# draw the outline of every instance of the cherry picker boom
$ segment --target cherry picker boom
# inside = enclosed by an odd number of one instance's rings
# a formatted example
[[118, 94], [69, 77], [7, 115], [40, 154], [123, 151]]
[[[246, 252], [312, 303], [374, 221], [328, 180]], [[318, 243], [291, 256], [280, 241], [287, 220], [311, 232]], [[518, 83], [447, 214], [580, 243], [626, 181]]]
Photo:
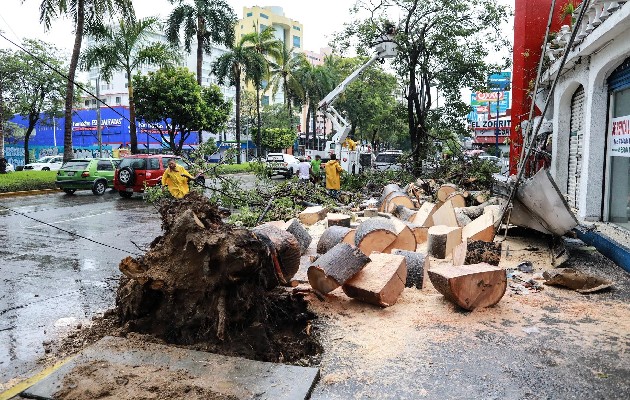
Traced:
[[393, 32], [383, 35], [375, 46], [376, 54], [353, 72], [322, 100], [318, 103], [318, 110], [323, 112], [332, 123], [334, 134], [331, 140], [326, 141], [326, 147], [322, 151], [310, 149], [305, 149], [306, 157], [313, 158], [318, 154], [325, 160], [330, 158], [330, 154], [335, 153], [343, 169], [350, 173], [354, 174], [360, 171], [361, 167], [359, 163], [361, 149], [357, 149], [352, 143], [344, 143], [351, 129], [351, 125], [333, 106], [334, 103], [350, 84], [356, 80], [362, 73], [378, 60], [395, 57], [397, 54], [397, 47], [393, 39]]

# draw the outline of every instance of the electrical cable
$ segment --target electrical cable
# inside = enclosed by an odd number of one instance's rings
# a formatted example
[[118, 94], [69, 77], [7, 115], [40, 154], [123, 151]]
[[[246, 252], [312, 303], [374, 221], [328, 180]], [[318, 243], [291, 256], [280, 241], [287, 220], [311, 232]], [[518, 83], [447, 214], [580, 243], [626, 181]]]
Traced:
[[84, 236], [78, 234], [51, 224], [33, 217], [21, 212], [5, 206], [0, 203], [0, 208], [7, 210], [42, 224], [48, 226], [66, 233], [72, 236], [87, 240], [93, 243], [116, 250], [129, 254], [137, 256], [142, 256], [142, 254], [126, 250], [113, 246], [106, 244]]

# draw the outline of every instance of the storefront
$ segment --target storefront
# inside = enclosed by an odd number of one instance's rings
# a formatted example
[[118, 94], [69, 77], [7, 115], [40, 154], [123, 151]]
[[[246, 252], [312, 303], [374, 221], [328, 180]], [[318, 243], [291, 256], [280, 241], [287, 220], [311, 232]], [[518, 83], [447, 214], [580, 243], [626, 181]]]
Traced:
[[630, 215], [630, 58], [628, 58], [608, 77], [608, 85], [610, 92], [610, 122], [608, 128], [608, 134], [607, 153], [609, 166], [607, 170], [608, 178], [605, 213], [606, 220], [630, 229], [629, 219]]

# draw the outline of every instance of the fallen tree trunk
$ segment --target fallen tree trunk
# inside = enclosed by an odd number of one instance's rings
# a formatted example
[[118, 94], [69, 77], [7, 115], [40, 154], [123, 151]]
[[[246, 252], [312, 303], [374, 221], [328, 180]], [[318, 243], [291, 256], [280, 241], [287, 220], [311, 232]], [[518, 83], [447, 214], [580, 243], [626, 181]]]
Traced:
[[[296, 274], [299, 269], [300, 263], [300, 259], [302, 252], [301, 246], [295, 236], [285, 230], [269, 225], [263, 225], [258, 227], [253, 228], [252, 232], [273, 244], [273, 249], [277, 255], [279, 266], [282, 272], [282, 280], [286, 283]], [[271, 256], [274, 257], [273, 251]]]
[[387, 307], [395, 304], [398, 298], [404, 289], [406, 280], [406, 265], [404, 256], [379, 253], [375, 253], [370, 256], [370, 262], [359, 272], [342, 286], [343, 291], [350, 297], [372, 304], [383, 307]]
[[323, 233], [318, 242], [317, 247], [317, 254], [325, 254], [331, 249], [338, 244], [343, 242], [349, 244], [354, 245], [355, 234], [355, 230], [345, 227], [337, 226], [333, 226], [326, 229]]
[[434, 287], [449, 300], [463, 308], [471, 311], [477, 308], [493, 306], [499, 302], [505, 293], [507, 282], [506, 271], [498, 267], [487, 264], [474, 264], [476, 265], [452, 266], [441, 266], [428, 270], [428, 275]]
[[362, 250], [364, 254], [368, 256], [373, 252], [382, 252], [397, 239], [397, 230], [392, 220], [380, 217], [376, 218], [371, 218], [360, 224], [356, 231], [355, 238], [355, 245]]
[[307, 250], [309, 246], [312, 241], [312, 237], [296, 217], [285, 223], [285, 230], [290, 233], [296, 238], [300, 245], [301, 249], [301, 254], [304, 254]]
[[311, 264], [308, 269], [307, 275], [312, 288], [319, 293], [326, 294], [340, 286], [362, 269], [369, 261], [371, 260], [358, 249], [346, 243], [339, 243]]
[[384, 187], [378, 202], [377, 203], [377, 207], [380, 212], [387, 211], [385, 207], [386, 206], [386, 202], [389, 198], [389, 196], [395, 192], [399, 192], [402, 191], [402, 190], [399, 185], [395, 184], [389, 184]]
[[437, 192], [437, 197], [439, 201], [443, 203], [446, 202], [448, 197], [453, 193], [457, 191], [457, 186], [453, 184], [445, 184], [441, 185]]

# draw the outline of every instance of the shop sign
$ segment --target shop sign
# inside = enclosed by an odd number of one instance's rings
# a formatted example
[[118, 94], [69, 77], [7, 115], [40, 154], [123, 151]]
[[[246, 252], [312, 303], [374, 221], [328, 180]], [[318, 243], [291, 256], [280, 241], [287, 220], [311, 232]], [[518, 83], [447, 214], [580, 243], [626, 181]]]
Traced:
[[615, 156], [630, 157], [630, 115], [619, 117], [612, 119], [611, 142], [611, 156]]

